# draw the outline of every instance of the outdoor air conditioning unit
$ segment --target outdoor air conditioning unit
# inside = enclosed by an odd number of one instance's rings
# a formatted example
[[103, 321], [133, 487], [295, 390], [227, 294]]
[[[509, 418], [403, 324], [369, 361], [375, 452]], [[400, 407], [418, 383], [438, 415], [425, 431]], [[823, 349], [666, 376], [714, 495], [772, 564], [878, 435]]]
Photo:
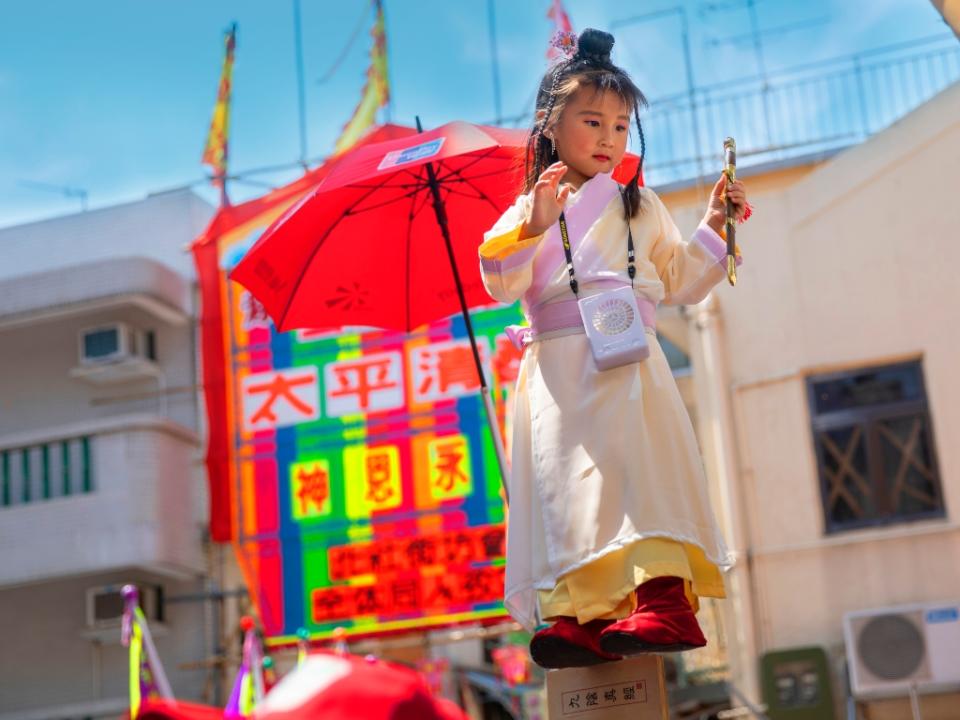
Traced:
[[[88, 628], [112, 627], [120, 625], [122, 619], [124, 604], [121, 592], [124, 585], [120, 584], [89, 587], [86, 594], [86, 623]], [[146, 584], [136, 584], [139, 594], [139, 604], [147, 620], [162, 622], [162, 588], [156, 585]]]
[[81, 330], [79, 334], [79, 365], [70, 371], [71, 376], [94, 384], [103, 385], [157, 377], [160, 373], [156, 360], [155, 336], [153, 332], [134, 328], [123, 322], [116, 322]]
[[[114, 641], [119, 643], [124, 604], [121, 591], [125, 583], [92, 587], [86, 590], [86, 607], [85, 611], [86, 625], [84, 636], [104, 642]], [[143, 583], [134, 583], [139, 592], [139, 605], [152, 630], [157, 626], [162, 632], [164, 617], [162, 586]]]
[[933, 692], [960, 688], [960, 603], [917, 604], [851, 612], [844, 616], [844, 634], [851, 689], [855, 697], [863, 699], [909, 695], [912, 686], [919, 692]]
[[125, 323], [116, 322], [109, 324], [81, 330], [79, 337], [79, 358], [81, 365], [99, 365], [119, 362], [136, 358], [155, 361], [154, 333], [133, 328]]

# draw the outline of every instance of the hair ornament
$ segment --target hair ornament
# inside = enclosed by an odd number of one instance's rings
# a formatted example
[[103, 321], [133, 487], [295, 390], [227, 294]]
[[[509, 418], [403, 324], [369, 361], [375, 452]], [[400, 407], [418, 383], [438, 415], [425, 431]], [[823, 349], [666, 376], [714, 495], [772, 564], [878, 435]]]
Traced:
[[568, 59], [573, 57], [577, 53], [578, 47], [578, 40], [577, 35], [571, 32], [559, 31], [554, 34], [550, 42], [550, 46], [556, 49], [563, 57]]

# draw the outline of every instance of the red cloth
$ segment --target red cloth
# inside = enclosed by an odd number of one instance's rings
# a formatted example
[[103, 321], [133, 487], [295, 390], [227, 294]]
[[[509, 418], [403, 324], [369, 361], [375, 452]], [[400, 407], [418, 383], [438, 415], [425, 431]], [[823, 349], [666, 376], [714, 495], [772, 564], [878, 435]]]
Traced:
[[153, 699], [144, 701], [140, 709], [138, 720], [223, 720], [223, 709], [198, 704], [180, 701], [168, 701]]
[[416, 672], [406, 667], [376, 659], [322, 652], [310, 654], [303, 664], [285, 676], [267, 696], [254, 713], [256, 720], [354, 720], [359, 717], [368, 720], [468, 720], [468, 716], [453, 703], [433, 697], [424, 679]]

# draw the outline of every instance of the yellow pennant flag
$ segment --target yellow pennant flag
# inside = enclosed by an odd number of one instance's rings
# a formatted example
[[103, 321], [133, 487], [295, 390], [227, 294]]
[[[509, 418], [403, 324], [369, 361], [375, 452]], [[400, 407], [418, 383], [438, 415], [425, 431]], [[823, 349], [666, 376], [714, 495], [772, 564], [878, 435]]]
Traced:
[[202, 157], [202, 163], [211, 167], [214, 177], [214, 184], [223, 187], [227, 170], [228, 150], [229, 115], [236, 32], [236, 24], [233, 24], [225, 36], [225, 55], [216, 103], [205, 148]]
[[367, 73], [367, 79], [362, 96], [349, 122], [345, 125], [341, 134], [335, 145], [334, 154], [340, 154], [356, 143], [375, 122], [377, 110], [389, 102], [389, 90], [385, 28], [382, 0], [374, 0], [376, 18], [371, 34], [374, 42], [371, 51], [371, 61]]

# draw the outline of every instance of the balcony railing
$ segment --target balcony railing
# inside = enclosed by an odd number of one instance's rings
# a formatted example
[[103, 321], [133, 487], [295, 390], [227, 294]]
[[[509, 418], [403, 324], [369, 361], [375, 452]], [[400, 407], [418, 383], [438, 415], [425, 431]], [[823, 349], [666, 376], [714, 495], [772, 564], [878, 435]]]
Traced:
[[646, 175], [650, 185], [661, 185], [706, 174], [718, 174], [722, 163], [722, 141], [727, 134], [736, 137], [739, 168], [837, 149], [861, 142], [896, 121], [960, 78], [960, 46], [952, 36], [907, 43], [849, 57], [802, 66], [766, 79], [754, 78], [701, 89], [653, 101], [645, 117], [645, 128], [649, 128]]
[[93, 440], [92, 436], [80, 436], [34, 445], [4, 449], [0, 449], [0, 509], [48, 500], [93, 492], [95, 486], [91, 458]]
[[132, 567], [149, 568], [159, 573], [194, 573], [203, 568], [203, 547], [200, 541], [201, 516], [197, 486], [203, 475], [198, 460], [198, 437], [188, 428], [152, 413], [113, 415], [39, 429], [27, 429], [0, 439], [0, 587], [75, 575], [105, 572]]

